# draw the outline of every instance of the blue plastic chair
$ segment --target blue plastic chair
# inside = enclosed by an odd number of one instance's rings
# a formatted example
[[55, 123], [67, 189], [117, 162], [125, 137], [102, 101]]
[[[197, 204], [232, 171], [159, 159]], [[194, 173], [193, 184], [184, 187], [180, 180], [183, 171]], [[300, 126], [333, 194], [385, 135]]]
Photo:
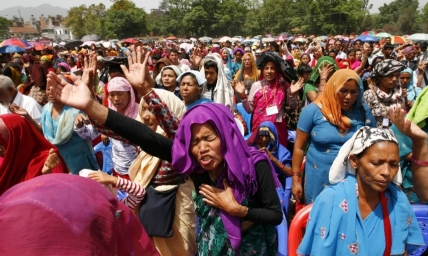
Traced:
[[407, 255], [412, 256], [417, 256], [422, 255], [422, 254], [428, 247], [428, 205], [424, 205], [414, 204], [412, 207], [419, 225], [425, 244], [425, 245], [418, 248], [417, 250], [410, 254], [410, 253]]
[[251, 124], [252, 114], [247, 113], [242, 104], [243, 103], [238, 103], [236, 106], [236, 108], [238, 111], [242, 116], [247, 125], [247, 129], [248, 127], [249, 134], [244, 137], [247, 140], [251, 135], [251, 131], [252, 129]]
[[103, 156], [103, 162], [102, 171], [106, 173], [111, 175], [112, 173], [113, 168], [112, 155], [112, 147], [110, 142], [107, 146], [102, 143], [104, 142], [99, 142], [94, 148], [94, 152], [96, 153], [101, 152]]
[[[112, 155], [112, 147], [110, 142], [107, 146], [102, 143], [104, 142], [99, 142], [94, 148], [94, 152], [96, 153], [101, 152], [103, 156], [103, 162], [102, 171], [110, 175], [112, 175], [113, 168]], [[126, 192], [119, 190], [117, 192], [117, 200], [121, 200], [127, 197], [128, 195]]]

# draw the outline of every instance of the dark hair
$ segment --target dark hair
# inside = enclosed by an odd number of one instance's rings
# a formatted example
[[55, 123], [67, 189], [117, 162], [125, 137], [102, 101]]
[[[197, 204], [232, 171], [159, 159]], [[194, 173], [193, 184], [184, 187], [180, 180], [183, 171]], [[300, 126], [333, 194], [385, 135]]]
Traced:
[[354, 49], [350, 49], [347, 51], [347, 55], [349, 55], [351, 53], [357, 54], [356, 53], [357, 50]]
[[62, 71], [60, 72], [67, 72], [67, 70], [64, 66], [58, 65], [57, 68], [58, 68]]
[[112, 65], [108, 67], [109, 69], [109, 74], [114, 72], [118, 72], [122, 74], [124, 74], [122, 68], [121, 69], [120, 65]]
[[216, 62], [211, 60], [209, 60], [205, 62], [204, 65], [204, 69], [214, 68], [217, 74], [218, 72], [218, 67]]
[[163, 57], [159, 54], [155, 54], [152, 56], [152, 60], [158, 60], [162, 58]]
[[342, 41], [340, 39], [336, 39], [334, 42], [334, 43], [339, 42], [342, 44]]
[[332, 49], [328, 51], [328, 55], [330, 55], [330, 53], [334, 53], [337, 57], [337, 53], [336, 50]]
[[275, 51], [275, 52], [279, 52], [279, 45], [274, 41], [275, 42], [271, 42], [270, 45], [272, 47], [274, 47]]
[[300, 76], [306, 73], [311, 73], [312, 71], [312, 67], [306, 64], [300, 64], [297, 68], [297, 72], [299, 76], [300, 74]]
[[179, 53], [177, 49], [172, 49], [169, 51], [169, 55], [173, 54], [171, 53], [177, 53], [175, 54], [179, 55]]
[[5, 67], [11, 67], [15, 69], [19, 72], [21, 73], [21, 67], [17, 64], [19, 63], [12, 62], [10, 62], [6, 64]]

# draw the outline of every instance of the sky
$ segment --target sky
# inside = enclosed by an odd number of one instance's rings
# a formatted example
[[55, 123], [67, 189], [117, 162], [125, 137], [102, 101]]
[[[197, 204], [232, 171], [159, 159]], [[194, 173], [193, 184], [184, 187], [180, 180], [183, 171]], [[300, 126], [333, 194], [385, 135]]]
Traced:
[[[111, 0], [105, 0], [102, 1], [98, 0], [73, 0], [69, 1], [47, 0], [17, 0], [9, 1], [3, 0], [0, 8], [3, 9], [16, 6], [22, 6], [26, 7], [31, 6], [36, 6], [47, 3], [54, 6], [59, 6], [68, 9], [71, 7], [78, 6], [82, 4], [90, 5], [91, 4], [99, 4], [100, 2], [104, 3], [107, 7], [111, 7]], [[137, 6], [146, 10], [146, 12], [150, 12], [150, 9], [154, 9], [158, 7], [160, 0], [134, 0]], [[383, 5], [385, 3], [389, 3], [393, 0], [369, 0], [373, 4], [373, 8], [370, 13], [378, 13], [378, 7]], [[423, 7], [428, 1], [428, 0], [419, 0], [420, 7]]]

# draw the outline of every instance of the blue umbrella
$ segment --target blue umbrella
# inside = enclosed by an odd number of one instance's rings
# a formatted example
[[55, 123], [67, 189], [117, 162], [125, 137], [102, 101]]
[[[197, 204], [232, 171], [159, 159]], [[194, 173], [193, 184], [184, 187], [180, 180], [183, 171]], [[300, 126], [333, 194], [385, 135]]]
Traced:
[[366, 35], [363, 35], [359, 36], [352, 41], [354, 41], [361, 40], [359, 41], [372, 43], [376, 42], [379, 42], [379, 39], [377, 37], [373, 36]]
[[0, 47], [0, 53], [7, 53], [24, 52], [25, 50], [26, 49], [17, 46], [9, 45], [4, 46]]

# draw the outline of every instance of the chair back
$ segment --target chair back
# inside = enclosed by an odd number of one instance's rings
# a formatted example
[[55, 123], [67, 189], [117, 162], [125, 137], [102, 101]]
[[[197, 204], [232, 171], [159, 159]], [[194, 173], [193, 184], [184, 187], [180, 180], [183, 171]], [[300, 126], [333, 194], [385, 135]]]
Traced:
[[112, 155], [112, 147], [110, 142], [107, 146], [102, 143], [104, 142], [99, 142], [94, 148], [94, 153], [102, 152], [103, 158], [102, 171], [111, 175], [112, 173], [113, 168]]
[[296, 252], [300, 243], [302, 241], [307, 223], [309, 216], [310, 211], [312, 207], [312, 204], [304, 207], [304, 208], [297, 212], [292, 221], [290, 227], [289, 231], [288, 244], [288, 255], [291, 256], [297, 256]]
[[425, 245], [420, 247], [415, 251], [412, 253], [410, 253], [407, 255], [412, 256], [426, 255], [427, 254], [423, 254], [428, 247], [428, 205], [412, 204], [414, 205], [411, 205], [414, 212], [420, 228], [425, 244]]

